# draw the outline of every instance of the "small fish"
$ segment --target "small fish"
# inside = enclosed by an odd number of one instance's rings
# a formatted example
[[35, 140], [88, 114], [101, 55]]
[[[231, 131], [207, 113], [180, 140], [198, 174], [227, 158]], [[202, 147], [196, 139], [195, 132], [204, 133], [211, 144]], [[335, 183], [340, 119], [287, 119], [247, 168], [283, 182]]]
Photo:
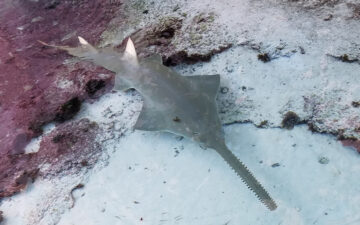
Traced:
[[134, 128], [139, 130], [152, 131], [162, 131], [169, 132], [189, 138], [209, 148], [216, 150], [221, 156], [245, 183], [270, 210], [274, 210], [278, 207], [275, 202], [247, 168], [228, 148], [225, 143], [222, 130], [222, 125], [219, 118], [216, 102], [216, 96], [218, 92], [220, 80], [220, 75], [182, 76], [171, 69], [163, 65], [161, 56], [155, 55], [139, 60], [133, 43], [129, 37], [124, 53], [119, 53], [110, 48], [106, 48], [98, 49], [89, 44], [85, 39], [79, 37], [80, 46], [74, 48], [65, 46], [54, 46], [41, 42], [43, 44], [67, 51], [69, 54], [94, 63], [116, 73], [114, 88], [118, 90], [125, 90], [131, 88], [136, 89], [141, 95], [144, 101], [142, 109]]

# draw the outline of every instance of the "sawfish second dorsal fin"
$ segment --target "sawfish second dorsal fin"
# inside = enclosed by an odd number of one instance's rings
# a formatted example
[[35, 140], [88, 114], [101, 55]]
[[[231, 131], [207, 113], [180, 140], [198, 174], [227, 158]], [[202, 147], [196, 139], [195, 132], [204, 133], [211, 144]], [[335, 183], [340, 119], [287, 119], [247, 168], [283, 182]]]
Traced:
[[94, 47], [90, 44], [83, 38], [80, 36], [78, 36], [79, 44], [80, 42], [81, 46], [84, 50], [84, 51], [88, 51], [89, 53], [93, 53], [93, 54], [97, 53], [97, 51], [95, 47]]
[[220, 84], [220, 75], [196, 75], [194, 76], [186, 76], [187, 79], [194, 85], [197, 90], [196, 91], [200, 93], [207, 93], [209, 97], [216, 99], [215, 98], [218, 92]]
[[42, 41], [37, 41], [43, 45], [67, 51], [70, 55], [78, 57], [84, 59], [92, 59], [96, 54], [97, 56], [98, 51], [95, 47], [90, 44], [83, 38], [79, 36], [78, 37], [78, 41], [79, 39], [80, 46], [74, 47], [64, 46], [60, 46], [48, 44]]

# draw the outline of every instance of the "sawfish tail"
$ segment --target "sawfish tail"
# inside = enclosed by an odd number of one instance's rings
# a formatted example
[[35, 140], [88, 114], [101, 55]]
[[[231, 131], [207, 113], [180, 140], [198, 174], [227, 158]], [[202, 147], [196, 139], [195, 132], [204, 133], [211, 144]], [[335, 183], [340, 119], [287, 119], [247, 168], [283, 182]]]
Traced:
[[229, 150], [225, 144], [221, 147], [215, 149], [229, 165], [232, 168], [248, 187], [248, 188], [252, 190], [258, 198], [268, 209], [272, 211], [276, 209], [277, 207], [276, 203], [275, 202], [270, 196], [268, 193], [256, 179], [245, 165]]

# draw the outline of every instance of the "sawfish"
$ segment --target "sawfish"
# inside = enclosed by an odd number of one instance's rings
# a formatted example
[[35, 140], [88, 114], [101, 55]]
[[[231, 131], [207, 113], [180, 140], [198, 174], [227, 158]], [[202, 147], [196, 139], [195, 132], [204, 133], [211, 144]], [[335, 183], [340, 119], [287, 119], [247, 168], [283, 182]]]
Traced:
[[80, 44], [78, 47], [59, 46], [50, 45], [40, 41], [42, 44], [67, 51], [70, 55], [75, 56], [83, 60], [90, 61], [115, 73], [115, 83], [114, 88], [117, 90], [124, 90], [133, 88], [139, 92], [144, 102], [139, 116], [135, 124], [134, 128], [139, 130], [150, 131], [160, 131], [169, 132], [189, 138], [199, 143], [208, 148], [213, 149], [221, 156], [266, 207], [271, 210], [275, 210], [277, 205], [267, 192], [249, 170], [226, 146], [216, 103], [216, 96], [218, 92], [220, 81], [220, 75], [207, 75], [183, 76], [168, 67], [164, 66], [160, 55], [154, 55], [141, 59], [138, 58], [133, 42], [129, 38], [124, 52], [120, 53], [109, 47], [105, 48], [97, 48], [88, 43], [84, 38], [78, 37]]

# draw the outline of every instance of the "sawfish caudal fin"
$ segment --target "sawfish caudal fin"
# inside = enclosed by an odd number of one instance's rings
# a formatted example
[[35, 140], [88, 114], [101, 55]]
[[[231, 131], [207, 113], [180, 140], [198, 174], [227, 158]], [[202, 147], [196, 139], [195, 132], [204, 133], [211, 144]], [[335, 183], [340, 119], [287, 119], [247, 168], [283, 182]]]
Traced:
[[80, 46], [76, 47], [63, 46], [51, 45], [41, 41], [37, 41], [43, 45], [50, 47], [52, 47], [63, 50], [67, 51], [70, 55], [78, 57], [84, 59], [91, 59], [94, 54], [95, 56], [98, 52], [98, 51], [95, 47], [90, 44], [83, 38], [79, 36], [78, 37], [78, 41], [79, 39]]
[[230, 166], [244, 182], [248, 187], [250, 189], [254, 192], [259, 199], [268, 209], [272, 211], [276, 209], [277, 207], [276, 203], [262, 186], [256, 179], [243, 163], [227, 148], [225, 144], [222, 147], [215, 149]]

